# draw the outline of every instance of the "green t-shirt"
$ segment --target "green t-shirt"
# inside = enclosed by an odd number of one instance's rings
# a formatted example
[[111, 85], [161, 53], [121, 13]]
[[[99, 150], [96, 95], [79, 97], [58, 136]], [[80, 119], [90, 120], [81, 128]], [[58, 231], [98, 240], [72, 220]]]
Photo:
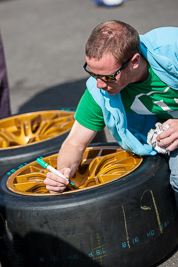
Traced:
[[[153, 72], [152, 68], [148, 64], [149, 70], [149, 76], [144, 82], [140, 83], [134, 83], [130, 84], [121, 91], [121, 95], [122, 99], [126, 112], [133, 113], [149, 115], [156, 115], [161, 123], [162, 122], [168, 119], [173, 118], [178, 118], [178, 90], [174, 90], [169, 87], [159, 79], [157, 75]], [[102, 111], [100, 107], [95, 101], [87, 89], [84, 94], [80, 101], [75, 114], [75, 118], [79, 123], [87, 128], [97, 131], [102, 130], [105, 126], [103, 115]]]
[[105, 126], [104, 118], [103, 115], [101, 107], [96, 103], [92, 96], [89, 92], [88, 89], [86, 89], [79, 103], [76, 111], [74, 117], [81, 125], [92, 130], [98, 131], [102, 130]]

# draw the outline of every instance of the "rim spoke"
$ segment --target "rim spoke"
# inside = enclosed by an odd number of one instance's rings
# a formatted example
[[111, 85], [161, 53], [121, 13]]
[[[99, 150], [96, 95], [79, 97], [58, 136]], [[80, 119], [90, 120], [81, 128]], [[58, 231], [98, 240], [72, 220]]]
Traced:
[[5, 147], [19, 145], [19, 143], [14, 134], [7, 129], [1, 129], [0, 132], [0, 140], [3, 141], [1, 148], [2, 146], [3, 148], [3, 145], [7, 146]]

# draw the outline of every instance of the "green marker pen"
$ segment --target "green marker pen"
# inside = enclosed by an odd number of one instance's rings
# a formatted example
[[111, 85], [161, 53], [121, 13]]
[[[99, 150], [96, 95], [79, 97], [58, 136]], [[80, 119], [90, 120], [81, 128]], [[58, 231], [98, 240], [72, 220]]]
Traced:
[[63, 179], [69, 180], [69, 183], [74, 186], [75, 186], [74, 183], [73, 183], [67, 178], [57, 170], [47, 163], [42, 160], [43, 159], [38, 158], [37, 157], [36, 162], [42, 166], [42, 167], [46, 168], [51, 172], [59, 176], [60, 177], [65, 178]]

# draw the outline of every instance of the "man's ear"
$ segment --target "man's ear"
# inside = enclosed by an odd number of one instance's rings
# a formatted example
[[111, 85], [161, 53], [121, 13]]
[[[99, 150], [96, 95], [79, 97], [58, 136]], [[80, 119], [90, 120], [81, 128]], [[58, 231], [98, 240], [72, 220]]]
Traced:
[[134, 69], [138, 68], [140, 61], [140, 55], [141, 54], [137, 53], [132, 57], [131, 64], [132, 62], [132, 68]]

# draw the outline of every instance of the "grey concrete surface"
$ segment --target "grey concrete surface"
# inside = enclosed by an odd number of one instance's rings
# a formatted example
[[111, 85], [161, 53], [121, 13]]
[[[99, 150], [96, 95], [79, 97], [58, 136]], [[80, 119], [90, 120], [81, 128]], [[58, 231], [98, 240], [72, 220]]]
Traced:
[[[137, 29], [139, 33], [144, 33], [154, 28], [164, 26], [178, 26], [178, 21], [177, 17], [178, 9], [178, 0], [135, 0], [125, 1], [122, 5], [112, 8], [106, 8], [98, 6], [89, 0], [4, 0], [0, 0], [0, 27], [3, 40], [9, 79], [11, 104], [12, 114], [34, 111], [34, 110], [55, 109], [71, 107], [75, 108], [81, 96], [85, 89], [85, 83], [87, 76], [82, 67], [85, 61], [84, 48], [87, 39], [91, 31], [96, 25], [105, 20], [116, 19], [122, 20], [129, 23]], [[178, 253], [176, 248], [172, 255], [163, 262], [158, 264], [163, 267], [178, 266]]]

